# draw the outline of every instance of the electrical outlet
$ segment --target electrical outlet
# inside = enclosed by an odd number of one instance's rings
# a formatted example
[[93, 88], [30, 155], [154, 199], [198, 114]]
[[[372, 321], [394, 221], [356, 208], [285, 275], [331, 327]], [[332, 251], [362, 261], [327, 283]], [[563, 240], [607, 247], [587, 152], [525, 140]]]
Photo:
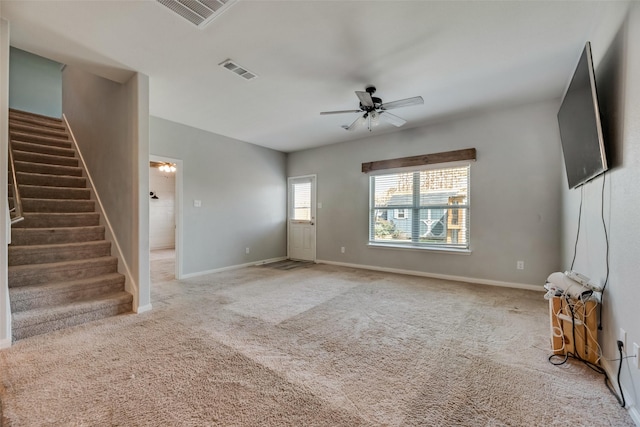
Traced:
[[626, 352], [626, 331], [622, 328], [620, 328], [619, 331], [618, 340], [622, 342], [623, 343], [623, 347], [625, 350], [625, 354]]
[[345, 253], [345, 247], [341, 247], [341, 253]]
[[520, 260], [521, 261], [517, 261], [517, 269], [520, 270], [524, 270], [524, 261]]
[[250, 254], [250, 248], [248, 247], [245, 248], [245, 253], [248, 254]]
[[640, 369], [640, 347], [637, 343], [633, 343], [633, 352], [635, 356], [635, 364], [637, 369]]

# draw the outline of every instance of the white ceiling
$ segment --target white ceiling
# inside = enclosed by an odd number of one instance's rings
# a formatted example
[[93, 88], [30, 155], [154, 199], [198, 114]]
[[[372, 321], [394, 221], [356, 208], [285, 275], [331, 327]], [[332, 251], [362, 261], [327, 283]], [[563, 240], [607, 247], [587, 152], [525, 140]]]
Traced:
[[[409, 121], [402, 129], [422, 125], [486, 108], [501, 107], [561, 96], [583, 47], [603, 26], [614, 27], [623, 20], [628, 4], [624, 2], [565, 1], [296, 1], [240, 0], [202, 30], [153, 0], [137, 1], [0, 1], [0, 14], [10, 22], [11, 45], [63, 63], [82, 65], [95, 73], [123, 83], [135, 70], [150, 76], [150, 114], [251, 143], [287, 152], [360, 138], [370, 134], [365, 127], [349, 133], [340, 127], [355, 120], [356, 114], [321, 116], [320, 111], [358, 108], [355, 92], [373, 84], [379, 89], [376, 94], [386, 102], [419, 95], [425, 99], [424, 105], [398, 109], [393, 112]], [[260, 76], [249, 82], [217, 65], [229, 58]], [[383, 133], [398, 129], [383, 122], [374, 132]], [[606, 46], [593, 46], [595, 53]]]

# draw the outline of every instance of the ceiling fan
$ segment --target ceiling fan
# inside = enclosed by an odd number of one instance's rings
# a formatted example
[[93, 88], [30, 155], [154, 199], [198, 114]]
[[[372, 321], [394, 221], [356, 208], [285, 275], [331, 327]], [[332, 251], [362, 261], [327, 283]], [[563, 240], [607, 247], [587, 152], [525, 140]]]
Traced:
[[384, 103], [380, 98], [372, 96], [376, 91], [375, 86], [369, 86], [364, 91], [357, 91], [355, 92], [359, 99], [359, 110], [342, 110], [321, 112], [320, 115], [351, 113], [364, 113], [357, 118], [354, 122], [349, 125], [343, 125], [343, 128], [348, 131], [354, 130], [366, 123], [369, 131], [379, 124], [379, 119], [382, 119], [397, 127], [404, 125], [407, 121], [402, 118], [388, 112], [387, 110], [403, 107], [424, 104], [424, 99], [420, 96]]

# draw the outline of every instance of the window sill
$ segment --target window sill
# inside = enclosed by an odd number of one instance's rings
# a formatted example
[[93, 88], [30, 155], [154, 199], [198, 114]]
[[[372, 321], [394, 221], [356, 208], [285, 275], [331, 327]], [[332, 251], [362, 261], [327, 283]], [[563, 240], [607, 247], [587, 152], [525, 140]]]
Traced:
[[369, 242], [368, 245], [371, 248], [391, 249], [410, 250], [426, 251], [438, 253], [442, 253], [462, 255], [470, 255], [472, 251], [469, 249], [443, 248], [428, 246], [420, 246], [404, 245], [381, 243], [375, 243]]

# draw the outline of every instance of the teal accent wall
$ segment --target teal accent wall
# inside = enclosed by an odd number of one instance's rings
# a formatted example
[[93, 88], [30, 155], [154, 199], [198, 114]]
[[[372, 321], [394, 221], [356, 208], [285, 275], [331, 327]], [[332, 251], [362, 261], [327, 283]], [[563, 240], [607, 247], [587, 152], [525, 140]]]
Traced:
[[47, 116], [59, 118], [62, 116], [62, 64], [16, 48], [10, 47], [9, 77], [9, 107]]

